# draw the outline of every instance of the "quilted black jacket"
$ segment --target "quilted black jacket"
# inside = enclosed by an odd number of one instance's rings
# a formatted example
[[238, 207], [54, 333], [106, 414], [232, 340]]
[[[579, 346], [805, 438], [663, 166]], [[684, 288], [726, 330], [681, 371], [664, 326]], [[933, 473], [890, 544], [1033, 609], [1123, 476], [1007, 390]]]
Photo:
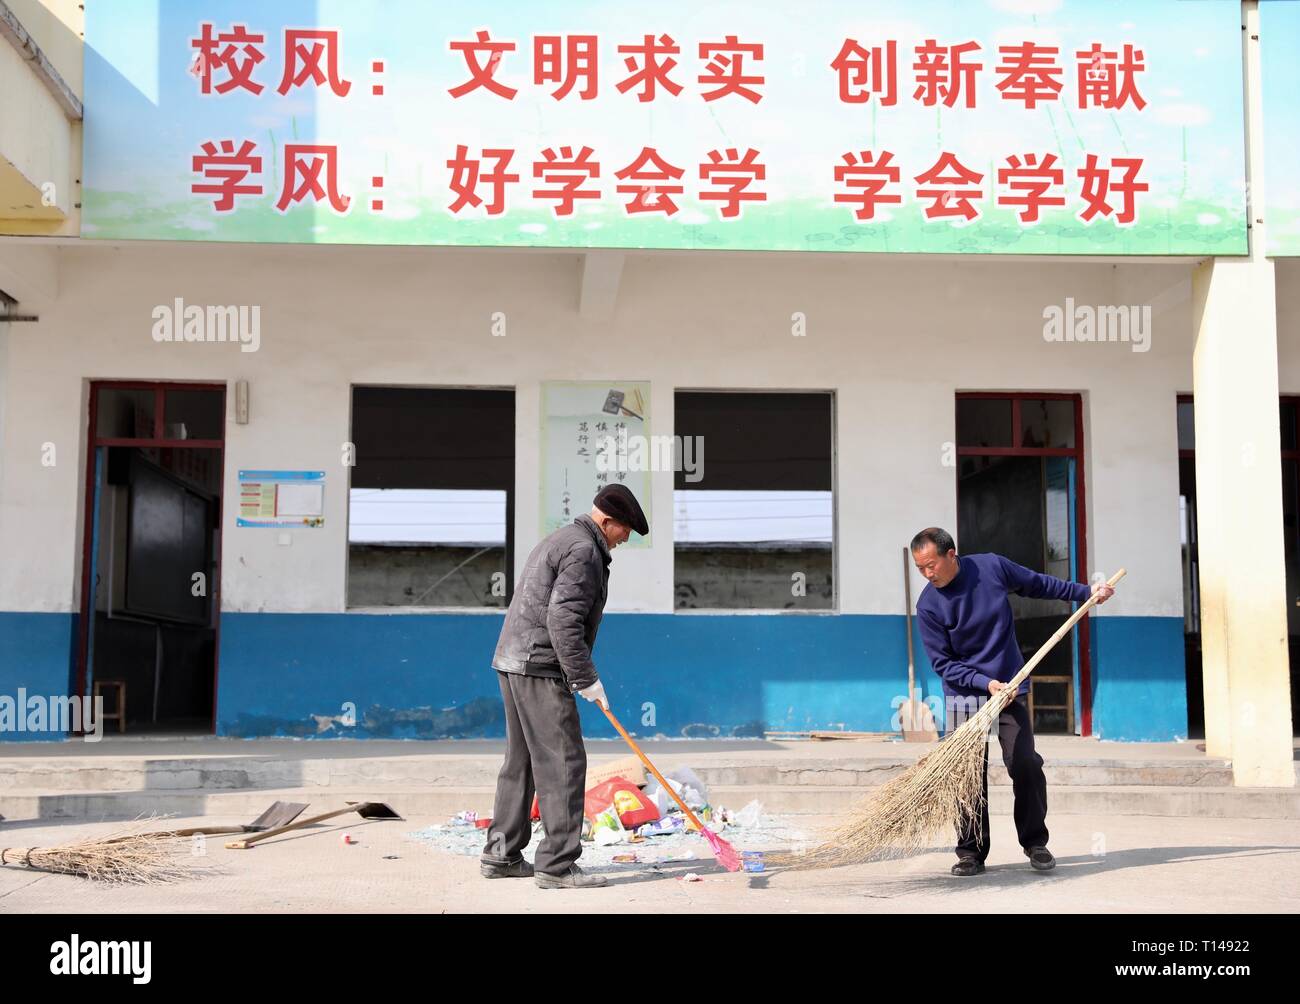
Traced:
[[606, 601], [611, 554], [603, 534], [591, 517], [585, 514], [541, 540], [528, 557], [505, 618], [492, 663], [497, 671], [562, 678], [571, 693], [588, 687], [599, 679], [591, 655]]

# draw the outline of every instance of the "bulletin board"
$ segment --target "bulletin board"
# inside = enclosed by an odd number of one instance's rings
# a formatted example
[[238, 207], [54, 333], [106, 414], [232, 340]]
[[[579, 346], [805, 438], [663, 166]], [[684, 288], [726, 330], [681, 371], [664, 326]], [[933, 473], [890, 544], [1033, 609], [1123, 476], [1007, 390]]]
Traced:
[[240, 470], [238, 474], [239, 482], [239, 513], [236, 526], [243, 527], [283, 528], [304, 527], [317, 528], [323, 526], [323, 494], [325, 473], [320, 471], [254, 470]]

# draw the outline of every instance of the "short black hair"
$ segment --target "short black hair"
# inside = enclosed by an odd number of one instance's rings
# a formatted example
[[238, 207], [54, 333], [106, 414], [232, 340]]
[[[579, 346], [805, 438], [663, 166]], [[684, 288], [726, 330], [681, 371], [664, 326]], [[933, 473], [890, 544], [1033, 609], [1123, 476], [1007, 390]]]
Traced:
[[945, 556], [956, 547], [953, 537], [944, 529], [937, 527], [929, 527], [917, 533], [912, 539], [909, 549], [913, 552], [923, 549], [927, 544], [934, 544], [940, 557]]

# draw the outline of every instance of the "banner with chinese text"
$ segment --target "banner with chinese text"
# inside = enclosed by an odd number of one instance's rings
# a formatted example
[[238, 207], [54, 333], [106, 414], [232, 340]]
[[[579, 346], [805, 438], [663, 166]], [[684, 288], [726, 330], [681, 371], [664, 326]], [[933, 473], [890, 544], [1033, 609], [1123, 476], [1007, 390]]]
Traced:
[[1300, 4], [1270, 0], [1260, 4], [1260, 40], [1264, 121], [1263, 140], [1264, 146], [1266, 255], [1300, 256], [1300, 146], [1300, 121], [1296, 113], [1296, 97], [1300, 87]]
[[1237, 4], [1159, 0], [949, 0], [720, 4], [665, 0], [649, 9], [574, 0], [497, 0], [472, 7], [415, 0], [167, 0], [87, 0], [84, 237], [270, 242], [1034, 254], [1240, 254], [1246, 251], [1240, 29]]

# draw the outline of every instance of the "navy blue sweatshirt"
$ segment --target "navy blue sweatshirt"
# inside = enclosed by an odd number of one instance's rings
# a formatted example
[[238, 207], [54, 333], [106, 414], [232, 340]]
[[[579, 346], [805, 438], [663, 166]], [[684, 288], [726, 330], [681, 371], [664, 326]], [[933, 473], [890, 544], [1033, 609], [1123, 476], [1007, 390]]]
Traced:
[[[1024, 663], [1014, 632], [1012, 608], [1006, 596], [1013, 592], [1026, 597], [1085, 602], [1092, 594], [1089, 586], [1034, 572], [997, 554], [959, 555], [960, 568], [956, 577], [942, 589], [931, 583], [924, 588], [917, 602], [918, 625], [925, 650], [936, 673], [942, 678], [945, 694], [960, 696], [988, 696], [988, 683], [994, 679], [1008, 683]], [[1029, 679], [1022, 684], [1019, 693], [1028, 693]]]

